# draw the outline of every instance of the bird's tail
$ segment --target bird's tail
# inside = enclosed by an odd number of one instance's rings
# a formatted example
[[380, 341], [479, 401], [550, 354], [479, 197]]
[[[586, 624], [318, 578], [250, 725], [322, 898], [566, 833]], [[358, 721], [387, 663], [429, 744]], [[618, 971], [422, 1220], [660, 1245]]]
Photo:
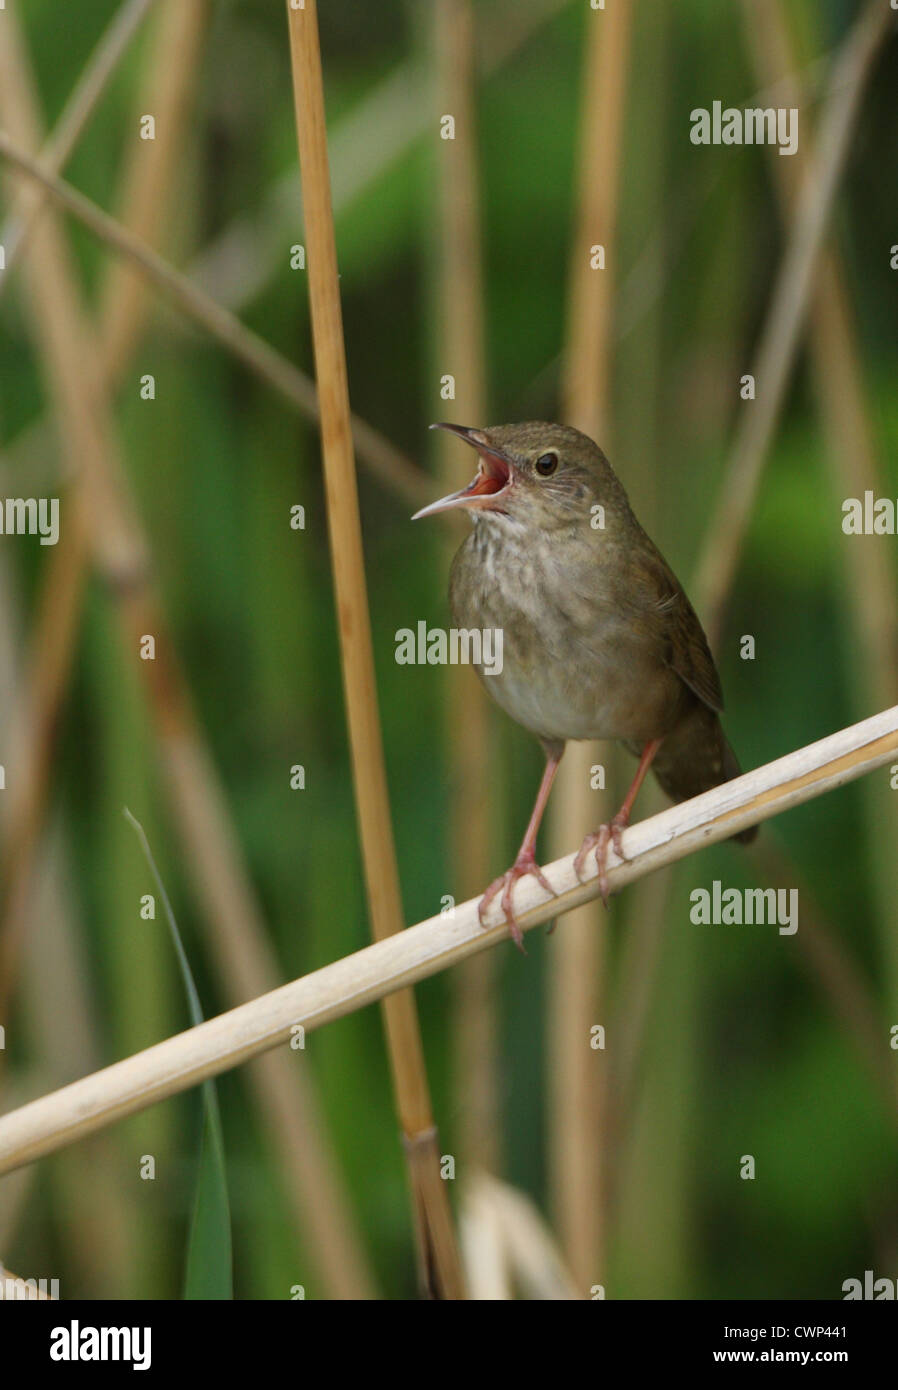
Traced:
[[[718, 715], [697, 702], [693, 710], [662, 743], [652, 765], [652, 769], [662, 790], [676, 803], [687, 800], [742, 774], [740, 765], [724, 733]], [[736, 834], [733, 838], [746, 845], [756, 838], [758, 827], [752, 826]]]

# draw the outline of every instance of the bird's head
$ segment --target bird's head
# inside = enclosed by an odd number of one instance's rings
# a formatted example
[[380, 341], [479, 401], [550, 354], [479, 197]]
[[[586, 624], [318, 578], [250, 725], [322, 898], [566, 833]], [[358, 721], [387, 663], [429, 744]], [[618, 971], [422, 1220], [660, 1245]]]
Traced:
[[476, 475], [468, 486], [430, 504], [415, 514], [415, 519], [455, 508], [465, 508], [475, 521], [501, 516], [523, 525], [547, 529], [575, 524], [579, 519], [589, 525], [596, 503], [608, 511], [629, 510], [626, 495], [601, 449], [589, 437], [568, 426], [541, 422], [530, 422], [478, 429], [443, 422], [430, 427], [451, 431], [477, 450], [479, 457]]

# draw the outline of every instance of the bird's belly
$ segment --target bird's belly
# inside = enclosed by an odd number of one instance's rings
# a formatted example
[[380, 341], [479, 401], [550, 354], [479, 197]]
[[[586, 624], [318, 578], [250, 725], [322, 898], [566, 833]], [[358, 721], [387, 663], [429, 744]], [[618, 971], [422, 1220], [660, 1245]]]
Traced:
[[[510, 717], [540, 737], [552, 740], [620, 739], [643, 743], [666, 732], [669, 702], [660, 691], [656, 696], [647, 673], [639, 673], [638, 664], [620, 661], [620, 654], [603, 659], [601, 648], [592, 650], [586, 660], [561, 660], [546, 653], [545, 660], [521, 666], [505, 645], [502, 673], [483, 676], [484, 685]], [[676, 700], [676, 686], [671, 692]]]
[[487, 533], [474, 534], [455, 557], [450, 588], [455, 623], [464, 628], [492, 629], [502, 634], [502, 662], [494, 675], [479, 671], [486, 689], [510, 716], [533, 733], [547, 740], [620, 739], [637, 743], [665, 735], [678, 709], [682, 692], [681, 682], [652, 648], [635, 636], [613, 605], [603, 605], [589, 586], [581, 585], [577, 591], [547, 551], [537, 545], [515, 551], [494, 548]]

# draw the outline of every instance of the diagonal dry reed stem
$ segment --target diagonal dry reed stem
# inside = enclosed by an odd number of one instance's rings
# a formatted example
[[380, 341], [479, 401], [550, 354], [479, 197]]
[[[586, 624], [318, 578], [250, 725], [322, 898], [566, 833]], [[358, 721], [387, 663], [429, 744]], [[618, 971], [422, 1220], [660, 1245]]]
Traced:
[[[595, 903], [576, 911], [552, 953], [549, 986], [547, 1077], [549, 1104], [548, 1138], [553, 1212], [565, 1256], [580, 1287], [599, 1282], [605, 1247], [602, 1195], [604, 1177], [606, 1054], [588, 1047], [591, 1026], [605, 1018], [607, 924], [599, 921]], [[615, 249], [624, 107], [630, 56], [631, 3], [589, 14], [581, 124], [577, 214], [571, 253], [568, 336], [564, 357], [564, 419], [609, 447], [613, 291], [617, 281]], [[560, 768], [551, 818], [551, 843], [556, 853], [604, 817], [601, 800], [591, 788], [590, 767], [598, 760], [595, 743], [578, 743], [569, 748]], [[591, 247], [603, 245], [606, 269], [592, 269]]]
[[[279, 975], [213, 764], [205, 749], [159, 605], [150, 584], [147, 546], [128, 496], [95, 350], [84, 317], [76, 280], [57, 221], [48, 215], [36, 225], [27, 261], [34, 323], [78, 485], [66, 527], [74, 537], [90, 536], [96, 563], [110, 584], [128, 653], [135, 657], [143, 632], [157, 635], [157, 661], [138, 663], [147, 691], [177, 825], [187, 848], [185, 860], [210, 931], [210, 948], [230, 998], [238, 1000], [269, 988]], [[311, 1082], [285, 1057], [270, 1056], [253, 1073], [264, 1116], [285, 1165], [289, 1196], [307, 1232], [326, 1286], [338, 1297], [370, 1297], [372, 1286], [361, 1244], [357, 1239]], [[0, 27], [0, 114], [26, 148], [40, 143], [36, 102], [17, 30], [11, 22]]]
[[[97, 44], [51, 134], [40, 151], [40, 163], [51, 174], [61, 173], [106, 89], [133, 36], [154, 0], [126, 0], [116, 12]], [[8, 275], [27, 240], [29, 232], [46, 199], [23, 199], [20, 195], [0, 232], [0, 244], [5, 247], [6, 273], [0, 280], [0, 299], [9, 280]]]
[[[200, 326], [267, 384], [273, 388], [310, 420], [318, 421], [318, 401], [313, 383], [285, 357], [237, 319], [89, 199], [63, 181], [44, 172], [38, 160], [30, 156], [15, 139], [0, 130], [0, 156], [47, 191], [57, 203], [73, 215], [116, 254], [127, 258], [185, 315]], [[357, 416], [352, 416], [352, 432], [358, 454], [374, 476], [413, 506], [423, 505], [431, 496], [432, 489], [423, 471], [390, 443], [381, 433]]]
[[[327, 511], [354, 782], [371, 930], [378, 943], [405, 933], [381, 737], [358, 501], [329, 174], [322, 70], [315, 0], [297, 10], [286, 0], [308, 255], [310, 304], [318, 391]], [[398, 1113], [409, 1169], [422, 1284], [436, 1297], [454, 1299], [465, 1296], [446, 1184], [441, 1180], [438, 1136], [434, 1122], [414, 994], [404, 989], [385, 1002], [385, 1027]]]
[[[288, 1044], [295, 1024], [302, 1023], [307, 1032], [395, 993], [509, 937], [507, 923], [495, 912], [496, 924], [484, 929], [479, 921], [477, 896], [458, 906], [452, 919], [440, 915], [391, 935], [317, 971], [0, 1117], [0, 1173], [8, 1172], [284, 1043]], [[609, 883], [613, 892], [655, 870], [891, 763], [898, 754], [898, 705], [833, 734], [627, 829], [623, 835], [624, 861], [610, 854]], [[521, 880], [517, 890], [517, 918], [525, 932], [599, 895], [594, 865], [582, 882], [576, 876], [573, 852], [544, 869], [556, 895], [550, 899], [532, 877]]]
[[849, 150], [866, 83], [889, 30], [898, 16], [879, 0], [869, 0], [833, 62], [820, 124], [815, 156], [804, 183], [786, 249], [772, 293], [771, 305], [750, 371], [757, 384], [757, 398], [743, 409], [724, 483], [716, 503], [696, 581], [697, 607], [705, 616], [705, 626], [712, 649], [718, 644], [727, 600], [738, 565], [765, 458], [776, 427], [813, 288], [813, 275]]

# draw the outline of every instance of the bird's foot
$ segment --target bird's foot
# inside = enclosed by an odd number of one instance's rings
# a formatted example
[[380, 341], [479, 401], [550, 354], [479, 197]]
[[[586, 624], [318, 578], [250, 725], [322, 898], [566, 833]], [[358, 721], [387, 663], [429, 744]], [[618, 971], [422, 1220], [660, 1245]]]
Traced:
[[623, 812], [618, 812], [609, 823], [604, 823], [594, 832], [589, 833], [585, 838], [575, 860], [574, 866], [577, 877], [582, 883], [582, 871], [590, 852], [594, 853], [598, 874], [599, 889], [604, 905], [608, 908], [609, 885], [607, 875], [607, 861], [609, 844], [613, 844], [615, 852], [622, 861], [627, 859], [622, 843], [622, 833], [629, 823], [629, 815]]
[[511, 868], [492, 882], [480, 900], [478, 914], [482, 926], [486, 926], [485, 916], [490, 903], [501, 893], [500, 904], [515, 944], [522, 953], [526, 954], [523, 944], [523, 934], [514, 914], [513, 903], [513, 889], [517, 880], [529, 874], [533, 875], [544, 889], [553, 897], [557, 895], [535, 859], [534, 853], [520, 854]]

